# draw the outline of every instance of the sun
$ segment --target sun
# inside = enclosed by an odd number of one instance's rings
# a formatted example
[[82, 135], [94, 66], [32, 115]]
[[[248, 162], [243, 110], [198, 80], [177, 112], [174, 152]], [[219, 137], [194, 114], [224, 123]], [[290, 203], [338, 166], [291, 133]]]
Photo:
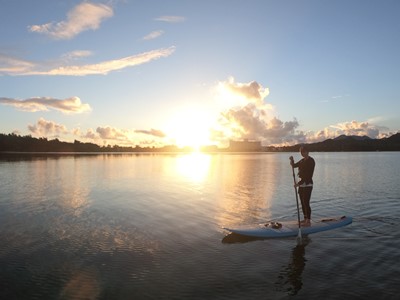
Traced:
[[193, 108], [186, 108], [178, 111], [171, 117], [166, 128], [166, 132], [167, 136], [172, 143], [179, 147], [190, 147], [195, 150], [199, 150], [201, 146], [209, 145], [212, 144], [210, 140], [210, 129], [213, 122], [212, 117], [209, 113]]

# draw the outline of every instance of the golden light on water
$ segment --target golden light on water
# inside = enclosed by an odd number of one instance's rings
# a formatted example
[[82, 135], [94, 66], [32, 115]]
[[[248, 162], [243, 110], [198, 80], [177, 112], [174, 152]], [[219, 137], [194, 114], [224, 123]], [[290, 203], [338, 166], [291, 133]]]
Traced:
[[209, 173], [211, 165], [211, 156], [209, 155], [198, 152], [193, 152], [193, 153], [178, 157], [176, 164], [176, 169], [178, 174], [184, 177], [189, 180], [196, 182], [200, 182], [206, 179]]

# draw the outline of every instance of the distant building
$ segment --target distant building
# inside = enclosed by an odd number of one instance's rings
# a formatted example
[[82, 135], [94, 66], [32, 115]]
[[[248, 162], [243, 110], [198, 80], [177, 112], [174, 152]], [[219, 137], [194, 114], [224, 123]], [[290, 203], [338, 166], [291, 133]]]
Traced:
[[261, 141], [250, 141], [246, 139], [242, 141], [236, 141], [230, 140], [229, 143], [229, 151], [240, 152], [252, 152], [261, 151], [262, 149]]

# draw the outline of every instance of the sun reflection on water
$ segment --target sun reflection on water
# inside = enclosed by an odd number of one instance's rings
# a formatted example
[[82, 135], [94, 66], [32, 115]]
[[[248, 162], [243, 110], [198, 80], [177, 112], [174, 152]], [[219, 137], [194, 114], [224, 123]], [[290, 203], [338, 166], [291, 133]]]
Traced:
[[209, 155], [198, 152], [194, 152], [180, 157], [178, 157], [176, 163], [176, 170], [179, 175], [191, 181], [198, 182], [204, 181], [206, 179], [210, 169], [211, 163], [211, 156]]

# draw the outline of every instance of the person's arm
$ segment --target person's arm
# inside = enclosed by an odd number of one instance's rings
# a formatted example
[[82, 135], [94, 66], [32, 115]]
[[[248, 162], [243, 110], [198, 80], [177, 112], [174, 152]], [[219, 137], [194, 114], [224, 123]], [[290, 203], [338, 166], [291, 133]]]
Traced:
[[301, 160], [296, 163], [294, 163], [294, 161], [293, 156], [290, 156], [290, 162], [291, 166], [294, 166], [292, 167], [297, 168], [299, 165], [301, 161]]

